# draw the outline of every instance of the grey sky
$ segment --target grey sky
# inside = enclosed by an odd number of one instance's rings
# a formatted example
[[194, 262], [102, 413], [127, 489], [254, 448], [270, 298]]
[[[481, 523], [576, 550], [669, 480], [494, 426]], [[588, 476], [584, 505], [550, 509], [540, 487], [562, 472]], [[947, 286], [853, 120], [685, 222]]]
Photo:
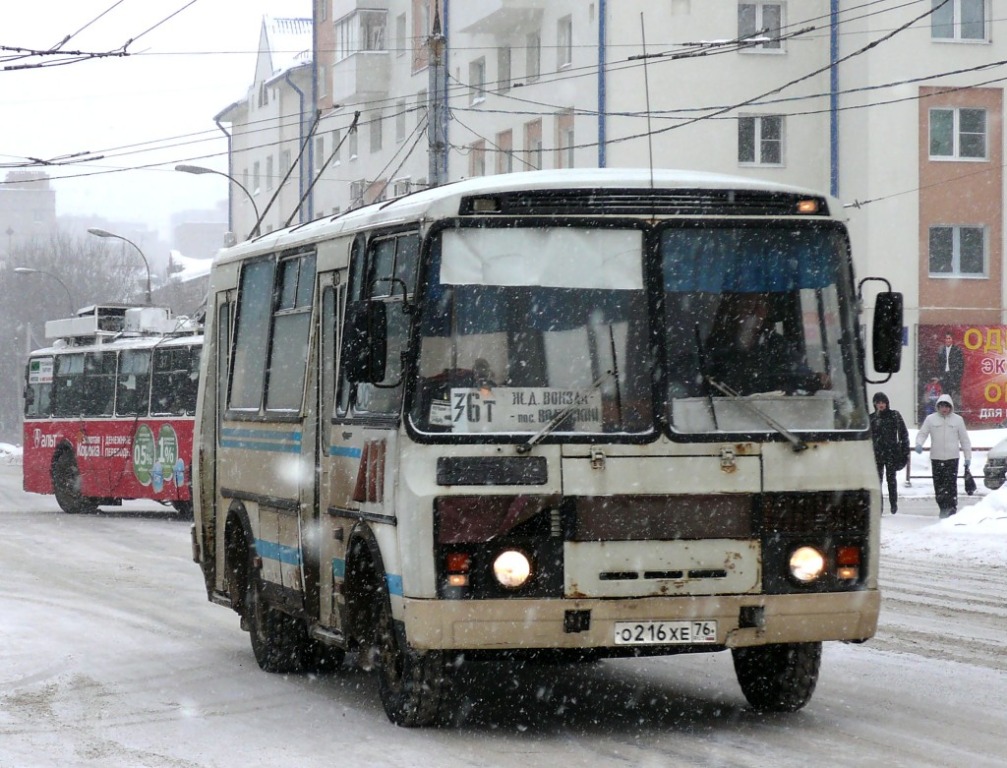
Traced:
[[[174, 163], [191, 162], [226, 171], [226, 140], [212, 119], [226, 105], [244, 96], [253, 76], [262, 14], [310, 16], [309, 0], [51, 0], [47, 2], [21, 3], [4, 14], [0, 45], [5, 46], [0, 64], [0, 98], [5, 119], [0, 135], [0, 180], [12, 166], [32, 158], [48, 160], [78, 153], [102, 155], [102, 159], [46, 169], [55, 180], [58, 214], [95, 215], [112, 220], [137, 220], [164, 229], [171, 213], [190, 208], [210, 207], [226, 197], [226, 180], [218, 176], [197, 177], [172, 171]], [[63, 47], [63, 51], [108, 52], [125, 48], [130, 54], [52, 66], [62, 57], [46, 55], [15, 59], [9, 48], [50, 49], [68, 35], [74, 35]], [[49, 64], [44, 67], [10, 69], [21, 64]]]

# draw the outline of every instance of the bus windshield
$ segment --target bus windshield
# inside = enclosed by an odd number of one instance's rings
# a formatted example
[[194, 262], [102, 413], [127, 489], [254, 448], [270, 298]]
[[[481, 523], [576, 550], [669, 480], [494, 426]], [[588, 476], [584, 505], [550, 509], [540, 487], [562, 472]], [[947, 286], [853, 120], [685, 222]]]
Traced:
[[411, 415], [418, 431], [464, 433], [536, 433], [548, 426], [555, 434], [636, 433], [652, 430], [651, 360], [643, 270], [644, 234], [640, 229], [606, 229], [567, 227], [484, 227], [441, 230], [434, 239], [420, 326], [419, 378]]
[[673, 431], [688, 433], [717, 431], [738, 432], [763, 431], [781, 426], [787, 430], [864, 429], [868, 418], [861, 394], [859, 362], [856, 354], [854, 315], [845, 238], [837, 228], [814, 225], [763, 225], [671, 226], [662, 231], [659, 240], [664, 293], [662, 334], [666, 356], [667, 417]]

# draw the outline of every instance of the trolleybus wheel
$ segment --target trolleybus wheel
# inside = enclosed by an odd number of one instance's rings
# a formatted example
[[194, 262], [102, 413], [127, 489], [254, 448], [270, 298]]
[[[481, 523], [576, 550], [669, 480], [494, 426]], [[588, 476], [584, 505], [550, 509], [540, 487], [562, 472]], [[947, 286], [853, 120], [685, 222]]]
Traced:
[[818, 679], [822, 650], [821, 642], [778, 644], [731, 649], [738, 681], [747, 700], [755, 710], [775, 712], [794, 712], [806, 705], [811, 698]]
[[406, 727], [419, 727], [443, 723], [447, 718], [451, 683], [444, 653], [436, 651], [421, 652], [409, 648], [401, 629], [393, 620], [390, 602], [385, 589], [378, 589], [375, 595], [380, 604], [378, 612], [376, 632], [377, 648], [377, 666], [381, 698], [386, 714], [393, 723]]
[[[269, 606], [263, 597], [261, 580], [254, 565], [250, 562], [248, 566], [244, 608], [254, 656], [260, 668], [266, 672], [277, 673], [303, 672], [306, 668], [307, 654], [310, 642], [305, 623]], [[249, 560], [254, 556], [254, 550], [250, 550]]]
[[55, 497], [61, 509], [67, 514], [92, 513], [97, 510], [97, 504], [94, 500], [84, 496], [80, 493], [81, 480], [77, 464], [73, 453], [69, 450], [63, 450], [56, 456], [52, 469], [52, 483]]

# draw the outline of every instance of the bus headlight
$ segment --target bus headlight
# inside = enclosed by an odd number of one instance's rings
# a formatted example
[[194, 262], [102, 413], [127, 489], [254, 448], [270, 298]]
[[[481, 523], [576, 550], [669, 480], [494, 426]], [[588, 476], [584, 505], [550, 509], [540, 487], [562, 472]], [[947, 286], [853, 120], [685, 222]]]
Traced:
[[802, 546], [795, 549], [790, 556], [789, 561], [790, 575], [799, 582], [806, 584], [816, 580], [824, 574], [826, 563], [822, 552], [812, 546]]
[[520, 551], [511, 549], [501, 552], [495, 559], [493, 563], [493, 572], [498, 582], [503, 586], [509, 588], [518, 588], [524, 585], [530, 579], [532, 567], [529, 558]]

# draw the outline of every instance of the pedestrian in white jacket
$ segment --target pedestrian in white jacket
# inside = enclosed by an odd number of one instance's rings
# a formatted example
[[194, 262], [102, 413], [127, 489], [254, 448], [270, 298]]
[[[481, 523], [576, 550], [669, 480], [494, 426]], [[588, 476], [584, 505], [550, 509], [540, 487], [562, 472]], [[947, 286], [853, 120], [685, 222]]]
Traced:
[[950, 395], [944, 394], [937, 399], [935, 412], [927, 416], [917, 434], [915, 451], [922, 454], [924, 444], [929, 436], [931, 443], [930, 454], [934, 489], [941, 519], [957, 513], [957, 482], [959, 459], [959, 451], [964, 455], [964, 468], [968, 470], [971, 457], [971, 443], [962, 417], [953, 411], [953, 402]]

